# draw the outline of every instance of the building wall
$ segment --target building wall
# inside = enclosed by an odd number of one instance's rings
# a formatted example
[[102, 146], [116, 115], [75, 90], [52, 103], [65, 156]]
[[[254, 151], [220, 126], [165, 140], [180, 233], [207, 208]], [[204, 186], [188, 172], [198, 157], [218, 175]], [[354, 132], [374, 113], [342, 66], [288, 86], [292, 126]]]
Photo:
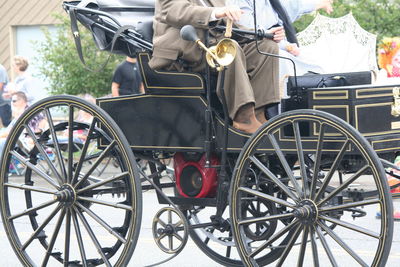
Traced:
[[15, 38], [15, 31], [16, 27], [21, 26], [53, 25], [57, 23], [56, 19], [51, 15], [54, 13], [65, 13], [62, 8], [62, 0], [0, 0], [0, 64], [4, 65], [10, 74], [10, 60], [15, 54], [16, 49]]

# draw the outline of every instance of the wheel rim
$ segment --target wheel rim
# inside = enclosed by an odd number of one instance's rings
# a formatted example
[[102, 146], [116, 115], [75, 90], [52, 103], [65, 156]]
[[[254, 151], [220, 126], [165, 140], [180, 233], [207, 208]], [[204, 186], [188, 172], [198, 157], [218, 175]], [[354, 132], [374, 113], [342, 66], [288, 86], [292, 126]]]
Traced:
[[[26, 111], [17, 122], [7, 141], [3, 156], [1, 178], [1, 210], [7, 235], [18, 257], [26, 266], [68, 264], [83, 266], [91, 265], [122, 266], [130, 259], [136, 244], [140, 227], [141, 213], [141, 192], [137, 181], [138, 177], [134, 158], [125, 138], [110, 117], [97, 107], [74, 97], [53, 97], [40, 102]], [[19, 162], [25, 166], [25, 174], [23, 179], [9, 175], [9, 164], [11, 157], [17, 158]], [[15, 198], [22, 198], [25, 203], [22, 207], [15, 204]], [[38, 129], [32, 122], [41, 122], [41, 133], [36, 133]], [[110, 157], [119, 164], [108, 164]], [[25, 152], [21, 154], [21, 146]]]
[[[249, 266], [258, 266], [255, 258], [279, 247], [278, 243], [283, 238], [289, 238], [287, 245], [282, 247], [274, 264], [278, 266], [296, 264], [300, 266], [313, 262], [315, 266], [323, 265], [342, 266], [347, 265], [376, 266], [385, 265], [390, 249], [393, 229], [391, 198], [388, 190], [383, 169], [375, 153], [364, 138], [354, 129], [343, 121], [331, 115], [322, 112], [308, 111], [296, 111], [280, 115], [266, 124], [248, 141], [237, 162], [231, 189], [231, 212], [233, 231], [239, 252], [245, 264]], [[250, 200], [261, 199], [274, 204], [277, 208], [276, 214], [260, 217], [243, 214], [241, 207]], [[270, 221], [279, 222], [274, 234], [262, 240], [247, 241], [251, 237], [245, 232], [247, 226]], [[377, 190], [378, 194], [367, 199], [358, 199], [362, 195], [354, 188], [370, 191]], [[248, 169], [258, 169], [262, 175], [256, 180], [248, 178]], [[382, 217], [375, 223], [370, 223], [371, 213], [380, 209]], [[351, 242], [348, 237], [364, 239], [364, 242]], [[371, 252], [364, 255], [366, 241]], [[364, 216], [363, 206], [369, 213], [370, 217]], [[267, 192], [272, 187], [275, 193]], [[354, 223], [352, 214], [357, 216]], [[296, 162], [297, 168], [291, 166]]]

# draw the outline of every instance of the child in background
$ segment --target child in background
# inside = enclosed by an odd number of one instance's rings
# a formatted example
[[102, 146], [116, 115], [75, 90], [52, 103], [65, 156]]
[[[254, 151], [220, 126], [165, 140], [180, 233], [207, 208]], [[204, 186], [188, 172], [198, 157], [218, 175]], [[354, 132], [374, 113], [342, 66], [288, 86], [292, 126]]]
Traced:
[[400, 37], [395, 37], [391, 38], [383, 38], [381, 42], [378, 47], [378, 64], [382, 72], [385, 72], [387, 77], [391, 78], [392, 77], [400, 77]]
[[[381, 43], [378, 46], [378, 64], [381, 69], [379, 74], [387, 78], [400, 78], [400, 37], [396, 37], [390, 38], [387, 37], [382, 39]], [[388, 175], [387, 177], [389, 186], [393, 186], [400, 183], [400, 179]], [[400, 220], [400, 211], [395, 210], [393, 216], [395, 220]], [[393, 194], [400, 194], [400, 187], [397, 187], [389, 191]], [[400, 156], [397, 156], [394, 163], [395, 165], [400, 166]], [[400, 171], [392, 169], [391, 171], [396, 175], [400, 176]], [[377, 217], [380, 218], [380, 212], [377, 212]]]

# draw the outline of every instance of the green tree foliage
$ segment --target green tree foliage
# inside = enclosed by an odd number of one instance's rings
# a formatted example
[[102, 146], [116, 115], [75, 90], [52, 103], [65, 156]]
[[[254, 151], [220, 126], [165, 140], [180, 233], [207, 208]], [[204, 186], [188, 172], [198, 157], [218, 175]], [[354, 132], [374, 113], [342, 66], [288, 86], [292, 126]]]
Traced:
[[[378, 40], [380, 40], [384, 37], [389, 37], [400, 36], [400, 0], [334, 0], [334, 12], [327, 16], [334, 17], [340, 17], [351, 12], [362, 28], [370, 32], [378, 35]], [[295, 26], [298, 31], [302, 31], [304, 29], [310, 24], [314, 17], [313, 15], [305, 15], [295, 23]], [[327, 15], [324, 10], [320, 10], [321, 14]]]
[[[111, 83], [114, 70], [117, 64], [124, 59], [120, 56], [112, 55], [108, 63], [104, 69], [99, 72], [93, 72], [85, 69], [79, 59], [70, 27], [70, 22], [68, 18], [60, 15], [54, 15], [62, 22], [57, 26], [57, 30], [55, 35], [44, 29], [45, 37], [46, 42], [37, 43], [38, 56], [43, 64], [39, 69], [42, 75], [48, 80], [49, 86], [48, 91], [52, 94], [69, 94], [73, 95], [89, 93], [97, 97], [111, 93]], [[80, 34], [82, 41], [83, 53], [88, 67], [93, 70], [97, 70], [107, 59], [109, 55], [107, 52], [102, 52], [97, 49], [90, 32], [82, 26], [80, 28]]]

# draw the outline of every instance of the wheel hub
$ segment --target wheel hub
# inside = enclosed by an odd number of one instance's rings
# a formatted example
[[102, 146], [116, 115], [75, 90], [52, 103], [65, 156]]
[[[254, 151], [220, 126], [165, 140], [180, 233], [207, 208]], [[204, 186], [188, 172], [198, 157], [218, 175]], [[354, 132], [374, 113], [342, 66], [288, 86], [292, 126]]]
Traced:
[[295, 217], [299, 219], [304, 223], [306, 224], [314, 222], [317, 218], [318, 214], [318, 210], [317, 207], [313, 201], [309, 200], [303, 200], [299, 205], [294, 211], [294, 213]]
[[76, 200], [76, 194], [74, 189], [71, 185], [67, 184], [63, 184], [65, 185], [62, 185], [59, 191], [54, 195], [54, 199], [58, 201], [63, 205], [66, 207], [70, 207]]

